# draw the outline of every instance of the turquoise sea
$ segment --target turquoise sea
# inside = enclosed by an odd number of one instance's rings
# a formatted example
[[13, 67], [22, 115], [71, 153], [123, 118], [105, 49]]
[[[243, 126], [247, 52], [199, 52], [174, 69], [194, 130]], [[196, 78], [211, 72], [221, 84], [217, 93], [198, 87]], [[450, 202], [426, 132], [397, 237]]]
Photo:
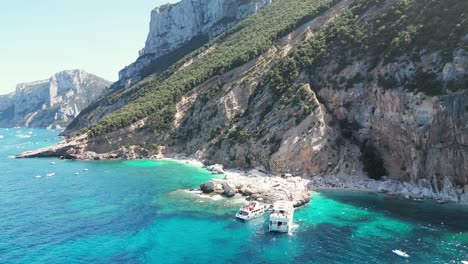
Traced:
[[[60, 131], [21, 129], [0, 129], [0, 263], [234, 263], [460, 263], [468, 258], [468, 208], [452, 205], [440, 205], [434, 202], [414, 202], [373, 194], [338, 192], [314, 193], [310, 204], [296, 211], [294, 231], [289, 235], [269, 234], [262, 218], [245, 223], [238, 221], [233, 217], [239, 205], [235, 200], [213, 200], [177, 190], [184, 188], [193, 188], [213, 176], [203, 169], [178, 162], [141, 160], [133, 161], [62, 161], [50, 158], [17, 160], [9, 157], [20, 152], [53, 144], [60, 139], [54, 136]], [[392, 253], [392, 249], [400, 249], [411, 255], [407, 260]], [[56, 173], [51, 177], [45, 177], [50, 173]]]

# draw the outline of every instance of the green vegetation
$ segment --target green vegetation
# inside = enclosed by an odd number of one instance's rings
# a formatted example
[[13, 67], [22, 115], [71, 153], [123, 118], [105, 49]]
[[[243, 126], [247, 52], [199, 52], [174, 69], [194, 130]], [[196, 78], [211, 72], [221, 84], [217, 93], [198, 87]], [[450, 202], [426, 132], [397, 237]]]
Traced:
[[344, 146], [346, 142], [344, 138], [340, 136], [338, 136], [337, 138], [336, 136], [335, 143], [338, 147]]
[[298, 106], [299, 110], [296, 114], [296, 123], [298, 124], [301, 122], [315, 110], [318, 106], [311, 96], [310, 92], [308, 92], [305, 85], [304, 84], [300, 84], [295, 92], [292, 97], [292, 102], [293, 106]]
[[274, 66], [271, 71], [268, 72], [264, 79], [264, 80], [260, 86], [267, 86], [273, 90], [274, 94], [278, 97], [284, 93], [286, 89], [290, 88], [299, 75], [299, 68], [297, 64], [295, 59], [287, 57]]
[[[378, 12], [367, 21], [363, 22], [361, 15], [371, 8], [378, 9], [383, 7], [382, 0], [357, 0], [351, 6], [349, 10], [329, 24], [311, 39], [303, 42], [292, 57], [295, 63], [289, 61], [289, 65], [299, 65], [299, 69], [307, 69], [313, 77], [317, 68], [336, 62], [335, 74], [339, 73], [347, 66], [358, 60], [368, 60], [368, 71], [372, 70], [381, 63], [387, 63], [397, 61], [404, 54], [410, 55], [415, 62], [419, 62], [420, 55], [441, 52], [445, 61], [450, 61], [454, 48], [467, 48], [462, 39], [468, 32], [468, 1], [450, 0], [443, 1], [425, 0], [396, 0], [388, 7]], [[440, 82], [435, 74], [417, 72], [414, 77], [409, 79], [407, 83], [399, 83], [393, 76], [379, 76], [378, 83], [385, 89], [391, 89], [403, 86], [410, 90], [421, 92], [431, 95], [438, 95], [443, 93], [444, 83]], [[349, 80], [339, 80], [337, 87], [351, 88], [356, 82], [367, 81], [372, 81], [371, 77], [366, 80], [362, 76], [355, 76]], [[465, 79], [446, 84], [447, 88], [453, 90], [466, 89]], [[429, 78], [425, 82], [424, 78]]]
[[206, 102], [213, 98], [217, 93], [219, 93], [224, 85], [224, 83], [222, 82], [218, 82], [207, 90], [200, 94], [200, 100], [204, 102]]
[[153, 151], [158, 150], [159, 146], [160, 145], [146, 142], [143, 142], [139, 145], [143, 148], [147, 150]]
[[[283, 0], [273, 2], [272, 6], [261, 11], [257, 14], [246, 19], [199, 50], [188, 56], [183, 60], [161, 74], [151, 76], [129, 89], [115, 94], [106, 100], [111, 104], [120, 100], [125, 100], [126, 105], [103, 118], [89, 130], [89, 137], [95, 137], [122, 128], [148, 116], [146, 129], [150, 129], [156, 133], [171, 129], [172, 119], [175, 112], [175, 104], [181, 95], [210, 78], [224, 73], [253, 59], [273, 46], [275, 40], [283, 36], [309, 19], [325, 11], [336, 0]], [[191, 57], [204, 51], [214, 44], [218, 45], [215, 49], [194, 61], [191, 65], [177, 72], [176, 67], [180, 66], [182, 61], [186, 61]]]
[[[310, 39], [302, 42], [293, 55], [283, 59], [270, 70], [260, 84], [260, 87], [271, 89], [276, 99], [284, 98], [294, 100], [296, 105], [300, 106], [303, 118], [316, 108], [302, 96], [303, 92], [295, 83], [300, 73], [305, 70], [315, 79], [318, 69], [326, 65], [336, 65], [333, 73], [339, 73], [347, 66], [358, 60], [367, 61], [367, 72], [372, 71], [378, 64], [398, 61], [403, 54], [409, 55], [415, 63], [422, 55], [440, 51], [445, 61], [449, 59], [454, 48], [467, 48], [461, 39], [468, 31], [468, 1], [452, 0], [395, 0], [389, 5], [384, 5], [384, 0], [355, 0], [348, 11], [331, 22]], [[129, 89], [114, 92], [83, 112], [92, 115], [98, 114], [89, 112], [101, 105], [112, 105], [117, 103], [125, 106], [105, 116], [94, 126], [89, 128], [89, 136], [95, 137], [127, 126], [137, 121], [148, 117], [145, 129], [158, 133], [171, 130], [176, 103], [183, 94], [209, 79], [222, 74], [255, 58], [273, 46], [276, 40], [300, 25], [323, 12], [338, 0], [282, 0], [273, 2], [272, 6], [245, 20], [207, 44], [183, 58], [162, 73], [162, 68], [152, 68], [148, 70], [153, 74]], [[445, 87], [450, 90], [467, 89], [466, 79], [444, 83], [440, 81], [437, 73], [416, 70], [414, 75], [398, 82], [393, 76], [378, 76], [377, 82], [385, 89], [401, 87], [413, 91], [434, 95], [442, 94]], [[373, 76], [358, 73], [348, 80], [325, 80], [341, 88], [352, 88], [356, 83], [373, 81]], [[222, 83], [215, 85], [201, 95], [202, 102], [210, 100], [221, 90]], [[197, 56], [191, 65], [180, 70], [181, 65]], [[372, 8], [375, 12], [363, 19], [362, 15]], [[264, 111], [263, 116], [273, 109], [273, 105]], [[204, 40], [195, 40], [198, 47]], [[179, 54], [186, 54], [186, 49]]]
[[418, 71], [411, 80], [406, 82], [405, 87], [408, 90], [418, 92], [423, 92], [428, 95], [435, 96], [443, 94], [443, 86], [442, 82], [437, 79], [437, 74], [430, 72], [431, 73], [420, 71]]

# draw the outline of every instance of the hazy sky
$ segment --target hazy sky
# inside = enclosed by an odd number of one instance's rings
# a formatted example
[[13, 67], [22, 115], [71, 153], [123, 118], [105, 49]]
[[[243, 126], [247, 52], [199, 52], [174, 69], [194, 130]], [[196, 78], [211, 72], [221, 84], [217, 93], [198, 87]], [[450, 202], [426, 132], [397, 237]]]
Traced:
[[151, 10], [157, 6], [169, 2], [178, 2], [175, 0], [0, 0], [0, 94], [5, 94], [13, 91], [18, 83], [34, 81], [48, 78], [57, 72], [68, 69], [81, 69], [105, 78], [111, 81], [116, 81], [118, 77], [118, 71], [135, 60], [138, 56], [138, 52], [144, 45], [148, 31]]

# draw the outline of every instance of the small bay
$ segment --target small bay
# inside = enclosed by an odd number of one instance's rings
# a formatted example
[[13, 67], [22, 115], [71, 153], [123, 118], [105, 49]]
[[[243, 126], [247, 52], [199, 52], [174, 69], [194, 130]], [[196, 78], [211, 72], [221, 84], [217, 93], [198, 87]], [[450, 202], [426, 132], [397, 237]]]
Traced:
[[[460, 263], [468, 258], [468, 208], [449, 204], [441, 205], [431, 201], [420, 202], [403, 200], [378, 194], [350, 192], [334, 192], [313, 193], [311, 203], [296, 210], [294, 231], [289, 235], [268, 233], [264, 218], [245, 223], [235, 220], [234, 215], [239, 205], [239, 200], [219, 200], [198, 196], [180, 190], [198, 187], [203, 182], [213, 177], [208, 171], [193, 165], [172, 161], [137, 160], [131, 161], [63, 161], [49, 158], [37, 159], [13, 159], [11, 156], [27, 150], [48, 146], [61, 140], [55, 136], [59, 131], [40, 129], [0, 129], [0, 263]], [[400, 249], [411, 255], [407, 260], [392, 253], [392, 249]]]

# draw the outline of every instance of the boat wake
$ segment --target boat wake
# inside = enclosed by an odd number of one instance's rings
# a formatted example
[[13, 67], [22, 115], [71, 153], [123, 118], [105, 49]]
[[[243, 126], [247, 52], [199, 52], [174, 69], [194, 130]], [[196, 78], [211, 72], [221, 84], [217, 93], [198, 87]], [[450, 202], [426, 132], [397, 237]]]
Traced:
[[18, 138], [29, 138], [32, 136], [28, 135], [26, 135], [20, 134], [15, 136]]

